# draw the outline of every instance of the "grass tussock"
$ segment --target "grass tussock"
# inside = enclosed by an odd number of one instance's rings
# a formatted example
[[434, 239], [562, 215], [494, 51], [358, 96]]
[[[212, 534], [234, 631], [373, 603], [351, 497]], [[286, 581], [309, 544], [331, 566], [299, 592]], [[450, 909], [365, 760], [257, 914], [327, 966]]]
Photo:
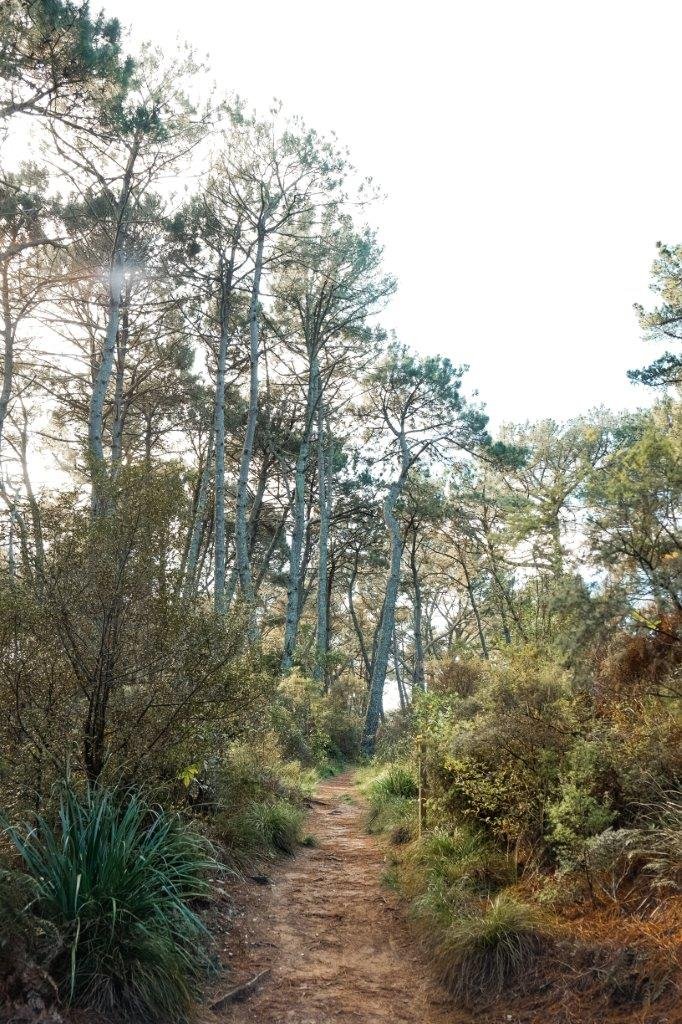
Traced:
[[398, 763], [388, 765], [377, 771], [374, 767], [359, 774], [359, 789], [369, 804], [366, 821], [367, 830], [372, 834], [390, 834], [394, 843], [398, 845], [408, 842], [417, 834], [417, 810], [416, 799], [418, 792], [418, 785], [416, 777], [411, 767]]
[[467, 1005], [499, 996], [504, 990], [512, 986], [531, 970], [543, 945], [537, 914], [530, 906], [517, 900], [511, 893], [502, 892], [488, 903], [486, 907], [460, 914], [437, 936], [435, 954], [443, 981], [459, 1001]]
[[272, 801], [253, 801], [235, 813], [221, 812], [213, 823], [214, 833], [224, 847], [228, 863], [238, 869], [242, 869], [259, 860], [272, 857], [278, 854], [292, 855], [302, 840], [302, 830], [305, 814], [301, 808], [283, 799]]
[[68, 783], [62, 789], [56, 823], [40, 817], [27, 829], [9, 828], [7, 832], [21, 858], [33, 890], [32, 912], [49, 922], [62, 936], [62, 950], [49, 967], [65, 1002], [90, 1008], [114, 1020], [138, 1021], [185, 1020], [206, 963], [206, 930], [192, 903], [210, 892], [205, 872], [217, 866], [206, 841], [174, 815], [147, 804], [140, 796], [94, 788], [79, 796]]

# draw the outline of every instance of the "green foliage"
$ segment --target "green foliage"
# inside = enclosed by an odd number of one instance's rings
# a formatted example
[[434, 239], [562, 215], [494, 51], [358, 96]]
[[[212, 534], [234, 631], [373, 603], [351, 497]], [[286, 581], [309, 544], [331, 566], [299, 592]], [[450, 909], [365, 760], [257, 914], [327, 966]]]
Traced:
[[548, 837], [558, 852], [563, 863], [569, 865], [579, 858], [584, 848], [585, 841], [609, 828], [616, 816], [610, 795], [604, 784], [610, 774], [610, 763], [605, 745], [595, 740], [578, 740], [567, 755], [565, 771], [558, 788], [558, 799], [547, 806], [547, 816], [549, 824]]
[[[299, 760], [305, 764], [316, 765], [340, 754], [332, 739], [332, 729], [340, 727], [338, 716], [328, 696], [322, 693], [318, 682], [303, 675], [298, 671], [293, 671], [280, 681], [277, 692], [277, 699], [273, 709], [274, 725], [281, 739], [284, 755], [289, 758]], [[344, 729], [348, 719], [343, 720]]]
[[405, 870], [417, 875], [417, 884], [420, 875], [426, 877], [428, 885], [436, 878], [449, 888], [465, 886], [472, 893], [490, 893], [515, 880], [513, 865], [497, 848], [478, 831], [465, 824], [450, 832], [438, 827], [429, 833], [409, 851], [405, 864]]
[[64, 936], [64, 952], [50, 965], [65, 1000], [125, 1020], [185, 1019], [205, 963], [206, 929], [191, 904], [210, 893], [206, 873], [217, 866], [206, 842], [175, 815], [149, 805], [138, 795], [91, 787], [81, 797], [68, 781], [62, 787], [56, 823], [40, 817], [27, 829], [12, 827], [7, 830], [35, 890], [34, 909]]
[[[658, 293], [662, 300], [659, 306], [647, 312], [639, 305], [635, 305], [646, 341], [663, 341], [667, 343], [680, 341], [679, 325], [682, 314], [682, 247], [678, 245], [668, 245], [658, 242], [658, 257], [652, 267], [652, 290]], [[628, 375], [632, 380], [656, 387], [674, 386], [682, 384], [682, 357], [678, 351], [668, 351], [642, 369], [629, 371]]]
[[534, 844], [543, 840], [545, 805], [556, 790], [561, 760], [570, 742], [572, 712], [567, 672], [532, 648], [526, 647], [510, 652], [506, 660], [482, 668], [473, 696], [463, 697], [434, 693], [421, 701], [419, 713], [420, 729], [424, 733], [429, 794], [437, 816], [459, 815], [469, 818], [501, 839]]
[[278, 854], [292, 854], [301, 840], [301, 830], [305, 816], [304, 805], [314, 790], [318, 777], [316, 770], [302, 767], [299, 762], [283, 760], [278, 735], [270, 730], [249, 743], [242, 741], [231, 744], [207, 778], [213, 802], [207, 809], [207, 825], [222, 846], [228, 863], [239, 869], [244, 869], [261, 859], [266, 859]]
[[[32, 0], [28, 3], [17, 0], [7, 0], [0, 17], [0, 79], [4, 83], [0, 95], [0, 119], [23, 109], [29, 112], [64, 112], [64, 106], [73, 117], [73, 106], [89, 93], [103, 96], [114, 88], [125, 89], [133, 69], [132, 59], [122, 57], [120, 41], [121, 34], [119, 22], [100, 14], [92, 18], [87, 4], [75, 3], [70, 0]], [[54, 104], [57, 99], [63, 100], [61, 107]]]

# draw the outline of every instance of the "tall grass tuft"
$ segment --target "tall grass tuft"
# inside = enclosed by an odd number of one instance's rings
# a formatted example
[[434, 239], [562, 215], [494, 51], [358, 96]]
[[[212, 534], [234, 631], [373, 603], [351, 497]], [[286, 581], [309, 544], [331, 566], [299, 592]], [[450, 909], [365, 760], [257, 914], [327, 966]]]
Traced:
[[482, 911], [471, 910], [453, 918], [449, 926], [439, 935], [435, 952], [444, 981], [457, 999], [466, 1004], [495, 997], [530, 970], [542, 946], [536, 915], [530, 907], [514, 898], [510, 893], [502, 892]]
[[397, 762], [388, 765], [377, 774], [373, 774], [360, 786], [361, 790], [368, 800], [367, 829], [372, 834], [389, 833], [396, 844], [407, 843], [416, 832], [418, 782], [410, 767]]
[[29, 829], [8, 828], [8, 833], [36, 887], [35, 911], [56, 926], [64, 937], [64, 951], [50, 968], [67, 1002], [97, 1010], [112, 1019], [129, 1021], [186, 1020], [199, 977], [207, 963], [205, 948], [206, 930], [190, 903], [209, 894], [204, 872], [216, 866], [207, 843], [176, 816], [147, 804], [140, 796], [91, 787], [82, 797], [67, 782], [62, 789], [56, 825], [40, 817]]
[[408, 766], [398, 763], [390, 763], [374, 780], [370, 786], [370, 796], [378, 799], [382, 797], [395, 797], [409, 799], [415, 799], [418, 794], [418, 782], [414, 771]]
[[226, 858], [236, 868], [243, 869], [259, 859], [270, 857], [278, 853], [292, 855], [301, 841], [301, 831], [305, 815], [304, 811], [287, 800], [253, 801], [235, 813], [223, 812], [218, 815], [214, 823], [215, 834], [225, 846]]

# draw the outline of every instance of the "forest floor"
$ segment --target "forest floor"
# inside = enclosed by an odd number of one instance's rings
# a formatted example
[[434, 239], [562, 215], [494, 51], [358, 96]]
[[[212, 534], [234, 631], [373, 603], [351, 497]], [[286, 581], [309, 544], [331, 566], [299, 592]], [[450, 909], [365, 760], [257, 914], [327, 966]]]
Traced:
[[[432, 970], [410, 934], [397, 898], [381, 884], [385, 858], [377, 841], [364, 831], [364, 809], [350, 772], [320, 784], [306, 826], [317, 845], [302, 848], [297, 856], [273, 865], [268, 885], [248, 881], [230, 889], [231, 921], [226, 926], [222, 959], [229, 970], [229, 982], [216, 989], [209, 1004], [214, 1009], [206, 1019], [231, 1024], [418, 1024], [463, 1024], [471, 1018], [456, 1013], [447, 995], [432, 976]], [[222, 1004], [221, 996], [261, 975], [257, 984], [245, 993], [243, 999]]]

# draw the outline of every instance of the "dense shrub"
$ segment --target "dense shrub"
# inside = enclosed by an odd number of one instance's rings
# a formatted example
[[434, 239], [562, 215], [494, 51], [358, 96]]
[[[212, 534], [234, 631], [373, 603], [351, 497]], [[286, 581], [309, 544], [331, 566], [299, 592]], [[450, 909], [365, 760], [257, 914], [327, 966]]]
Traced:
[[81, 797], [68, 783], [63, 785], [56, 824], [39, 817], [29, 829], [10, 828], [9, 833], [35, 889], [34, 911], [57, 928], [64, 938], [64, 949], [50, 967], [65, 1000], [101, 1011], [113, 1018], [144, 1021], [160, 1019], [185, 1020], [198, 981], [207, 962], [205, 954], [206, 931], [192, 904], [209, 893], [205, 872], [216, 866], [206, 842], [176, 816], [149, 805], [139, 796], [92, 788]]

